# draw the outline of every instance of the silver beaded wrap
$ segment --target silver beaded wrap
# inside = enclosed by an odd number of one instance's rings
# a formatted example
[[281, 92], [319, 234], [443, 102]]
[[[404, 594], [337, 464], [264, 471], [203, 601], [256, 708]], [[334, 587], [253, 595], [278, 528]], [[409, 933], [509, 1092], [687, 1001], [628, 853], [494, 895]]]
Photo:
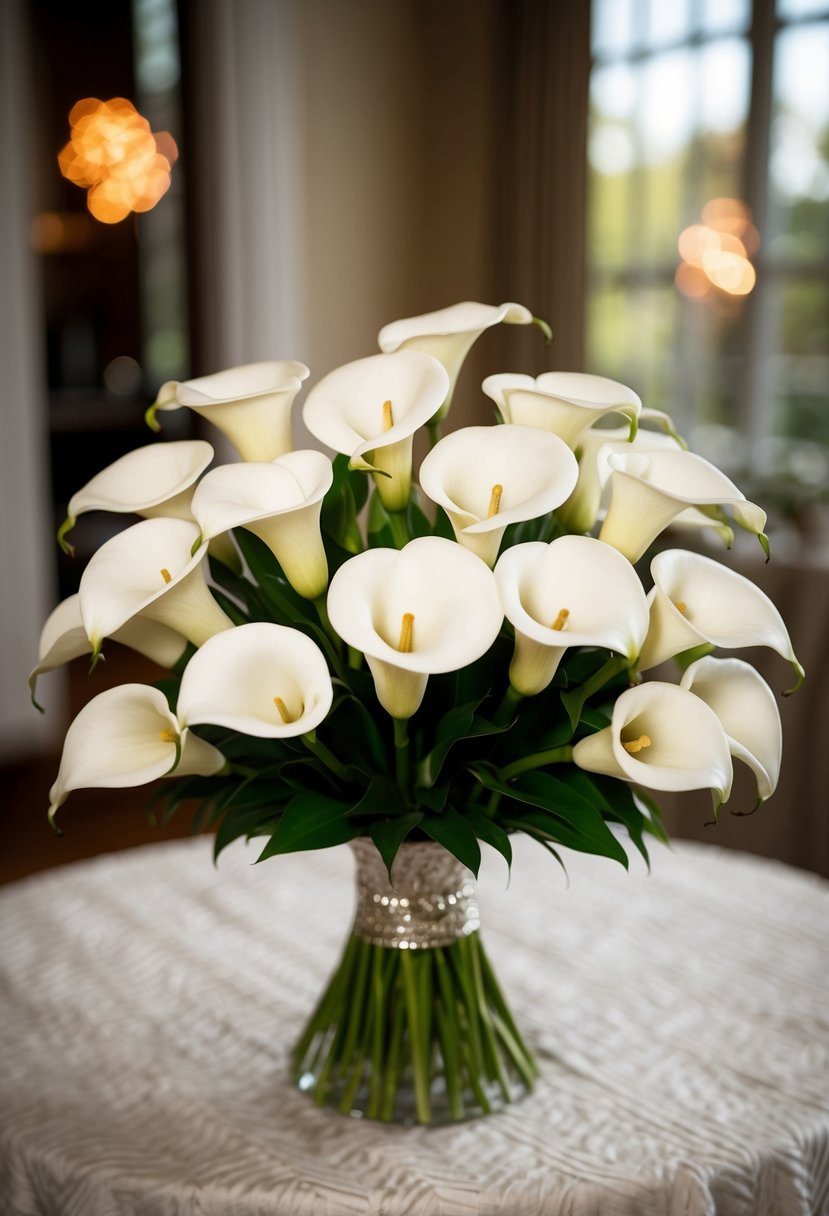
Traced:
[[390, 884], [385, 864], [374, 843], [369, 839], [359, 838], [350, 842], [357, 864], [357, 905], [354, 932], [364, 940], [374, 945], [404, 949], [425, 949], [447, 946], [481, 928], [473, 875], [440, 844], [429, 842], [408, 842], [400, 847], [392, 867], [392, 880]]

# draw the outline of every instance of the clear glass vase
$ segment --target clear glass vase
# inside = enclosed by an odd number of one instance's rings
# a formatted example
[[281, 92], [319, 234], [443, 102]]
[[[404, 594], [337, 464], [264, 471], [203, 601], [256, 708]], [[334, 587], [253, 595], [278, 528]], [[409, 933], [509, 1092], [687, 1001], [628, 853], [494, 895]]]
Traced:
[[392, 1122], [432, 1124], [465, 1120], [499, 1110], [531, 1089], [538, 1072], [499, 987], [482, 944], [473, 876], [440, 845], [428, 841], [403, 843], [395, 859], [391, 881], [374, 843], [362, 837], [351, 844], [357, 864], [357, 907], [354, 926], [339, 963], [293, 1052], [294, 1081], [320, 1105], [335, 1106], [341, 1113]]

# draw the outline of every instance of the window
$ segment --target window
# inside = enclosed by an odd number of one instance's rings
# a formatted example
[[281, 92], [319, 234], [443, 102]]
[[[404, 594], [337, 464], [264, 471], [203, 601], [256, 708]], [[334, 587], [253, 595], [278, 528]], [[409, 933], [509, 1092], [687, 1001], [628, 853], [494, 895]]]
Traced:
[[[646, 404], [669, 411], [694, 448], [734, 476], [748, 496], [777, 497], [781, 509], [820, 497], [829, 482], [829, 61], [829, 4], [822, 0], [709, 0], [593, 0], [589, 168], [587, 366], [636, 387]], [[705, 252], [706, 230], [714, 229], [717, 257]]]

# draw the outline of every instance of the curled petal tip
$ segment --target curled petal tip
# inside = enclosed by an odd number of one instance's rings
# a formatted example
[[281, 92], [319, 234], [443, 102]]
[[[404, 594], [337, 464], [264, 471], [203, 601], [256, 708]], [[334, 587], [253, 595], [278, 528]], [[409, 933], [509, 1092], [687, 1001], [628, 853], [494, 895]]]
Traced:
[[32, 705], [41, 713], [45, 713], [44, 708], [36, 699], [36, 694], [37, 674], [33, 673], [29, 678], [30, 696]]
[[203, 534], [200, 532], [194, 541], [190, 552], [190, 556], [194, 557], [201, 546], [203, 542]]
[[156, 401], [145, 411], [144, 418], [146, 424], [153, 432], [158, 433], [162, 430], [161, 425], [157, 419], [157, 415], [160, 403]]
[[747, 817], [756, 813], [763, 804], [765, 800], [761, 797], [759, 797], [751, 810], [743, 811], [732, 809], [730, 813], [736, 817]]
[[102, 650], [102, 643], [103, 639], [97, 638], [92, 641], [92, 655], [89, 670], [90, 675], [93, 673], [98, 663], [105, 660]]
[[792, 665], [796, 673], [797, 678], [794, 686], [783, 691], [782, 695], [786, 697], [790, 696], [800, 689], [805, 679], [805, 670], [796, 659], [792, 661]]
[[532, 324], [536, 325], [540, 330], [548, 344], [552, 342], [553, 336], [553, 332], [547, 321], [539, 317], [533, 316], [532, 320]]
[[757, 533], [757, 538], [766, 556], [766, 563], [770, 562], [770, 545], [768, 537], [764, 532]]
[[70, 556], [74, 556], [75, 552], [75, 548], [65, 539], [66, 534], [75, 526], [76, 520], [72, 516], [68, 516], [61, 525], [57, 533], [57, 542], [63, 552]]
[[55, 814], [59, 808], [59, 804], [52, 804], [49, 808], [47, 816], [49, 825], [55, 835], [61, 837], [64, 835], [63, 830], [55, 823]]

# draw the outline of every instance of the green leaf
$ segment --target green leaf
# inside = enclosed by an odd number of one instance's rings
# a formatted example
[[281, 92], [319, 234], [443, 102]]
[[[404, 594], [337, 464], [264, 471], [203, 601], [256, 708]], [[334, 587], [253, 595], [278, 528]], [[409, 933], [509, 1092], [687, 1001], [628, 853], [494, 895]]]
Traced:
[[323, 501], [320, 520], [322, 530], [335, 540], [340, 546], [351, 554], [355, 554], [361, 551], [363, 547], [357, 517], [359, 509], [354, 491], [354, 483], [358, 483], [364, 490], [363, 502], [367, 493], [367, 484], [364, 476], [351, 474], [348, 467], [348, 457], [340, 453], [333, 461], [333, 482]]
[[477, 876], [481, 861], [480, 848], [475, 833], [463, 817], [451, 807], [447, 807], [441, 815], [428, 814], [423, 817], [420, 824], [421, 829], [435, 841], [441, 845]]
[[416, 787], [414, 793], [414, 802], [436, 813], [442, 813], [447, 803], [451, 783], [446, 783], [429, 788], [422, 787]]
[[278, 824], [278, 815], [275, 808], [265, 809], [259, 806], [230, 811], [224, 816], [214, 837], [213, 857], [216, 862], [220, 854], [232, 841], [243, 837], [248, 839], [252, 836], [270, 834], [275, 830]]
[[400, 846], [413, 829], [419, 824], [423, 817], [422, 812], [413, 811], [406, 814], [386, 819], [376, 820], [370, 825], [369, 833], [380, 853], [390, 877], [393, 862]]
[[356, 829], [345, 817], [351, 806], [347, 803], [309, 792], [295, 794], [286, 806], [276, 830], [256, 861], [262, 861], [271, 856], [303, 850], [321, 849], [346, 842], [358, 834]]
[[464, 810], [464, 817], [478, 838], [484, 841], [497, 850], [504, 858], [509, 868], [512, 863], [512, 848], [508, 834], [491, 818], [478, 808], [473, 807]]
[[482, 699], [449, 709], [439, 721], [435, 732], [436, 744], [419, 764], [417, 772], [417, 783], [427, 789], [436, 782], [449, 752], [454, 745], [462, 740], [502, 733], [510, 729], [510, 724], [496, 725], [483, 718], [475, 716], [475, 712]]
[[427, 536], [432, 535], [433, 528], [431, 522], [416, 502], [412, 500], [409, 505], [407, 512], [408, 530], [412, 538]]
[[455, 541], [455, 535], [451, 520], [443, 508], [438, 506], [436, 510], [435, 518], [431, 534]]
[[366, 816], [378, 816], [387, 817], [400, 807], [402, 802], [399, 787], [388, 778], [377, 774], [372, 779], [361, 798], [349, 808], [349, 815], [356, 819]]
[[590, 799], [598, 807], [604, 818], [620, 823], [625, 827], [632, 842], [650, 868], [649, 854], [643, 839], [646, 818], [637, 806], [631, 789], [624, 781], [608, 776], [591, 775], [579, 769], [572, 769], [563, 774], [563, 779]]
[[376, 490], [370, 495], [367, 524], [367, 534], [369, 543], [371, 547], [395, 548], [394, 538], [391, 528], [388, 515]]
[[[470, 765], [470, 771], [486, 787], [505, 796], [513, 804], [506, 809], [500, 806], [498, 817], [511, 826], [519, 827], [526, 823], [543, 832], [551, 839], [579, 851], [607, 856], [628, 868], [627, 854], [608, 827], [597, 807], [563, 781], [546, 773], [535, 771], [524, 773], [509, 784], [505, 784], [490, 765]], [[529, 812], [520, 807], [522, 803], [539, 810]]]

